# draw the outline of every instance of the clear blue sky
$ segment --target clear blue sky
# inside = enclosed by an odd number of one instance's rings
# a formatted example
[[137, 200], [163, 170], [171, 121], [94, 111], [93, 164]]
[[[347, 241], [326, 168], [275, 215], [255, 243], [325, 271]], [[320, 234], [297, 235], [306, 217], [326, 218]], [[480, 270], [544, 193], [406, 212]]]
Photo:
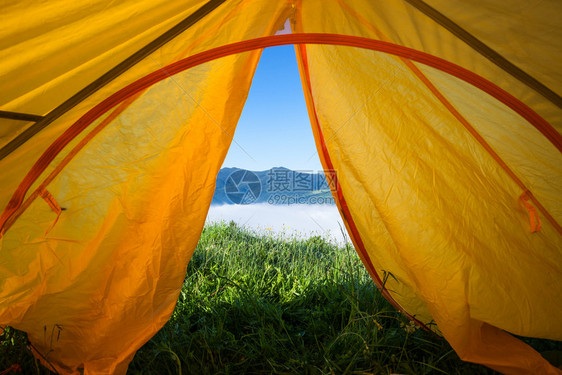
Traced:
[[299, 74], [293, 45], [266, 48], [263, 52], [254, 77], [247, 101], [237, 127], [232, 145], [222, 167], [237, 167], [252, 170], [263, 170], [281, 166], [296, 170], [308, 170], [317, 171], [322, 169], [316, 150], [299, 75]]

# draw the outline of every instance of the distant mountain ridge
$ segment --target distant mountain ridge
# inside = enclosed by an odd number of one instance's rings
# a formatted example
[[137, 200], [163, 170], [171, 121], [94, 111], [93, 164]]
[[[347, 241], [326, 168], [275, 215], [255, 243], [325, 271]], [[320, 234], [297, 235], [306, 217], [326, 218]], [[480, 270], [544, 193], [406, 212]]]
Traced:
[[212, 203], [214, 205], [252, 204], [267, 203], [274, 205], [309, 204], [335, 204], [334, 200], [329, 187], [329, 183], [323, 171], [297, 171], [282, 167], [276, 167], [263, 171], [251, 171], [239, 168], [222, 168], [217, 175], [217, 181]]

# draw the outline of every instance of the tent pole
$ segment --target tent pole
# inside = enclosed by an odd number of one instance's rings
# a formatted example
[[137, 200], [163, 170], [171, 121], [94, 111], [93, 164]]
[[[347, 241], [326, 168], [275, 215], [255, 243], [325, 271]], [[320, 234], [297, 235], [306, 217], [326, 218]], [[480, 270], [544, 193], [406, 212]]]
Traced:
[[37, 115], [25, 113], [6, 111], [1, 111], [0, 109], [0, 118], [10, 119], [17, 120], [35, 122], [41, 121], [44, 117], [44, 116]]
[[426, 3], [422, 0], [404, 0], [408, 3], [459, 38], [476, 51], [500, 68], [544, 97], [558, 107], [562, 109], [562, 97], [526, 72], [521, 69], [490, 47], [461, 27], [455, 22]]

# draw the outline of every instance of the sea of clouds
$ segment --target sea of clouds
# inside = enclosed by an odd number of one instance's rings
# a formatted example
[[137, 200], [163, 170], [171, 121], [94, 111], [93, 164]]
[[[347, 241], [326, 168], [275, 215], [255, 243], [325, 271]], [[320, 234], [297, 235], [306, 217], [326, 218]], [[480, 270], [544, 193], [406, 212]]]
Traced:
[[252, 230], [263, 233], [271, 233], [288, 237], [295, 236], [306, 238], [318, 235], [337, 243], [342, 244], [349, 240], [336, 205], [273, 205], [265, 204], [235, 205], [212, 205], [207, 216], [207, 223], [223, 221], [229, 222], [233, 221]]

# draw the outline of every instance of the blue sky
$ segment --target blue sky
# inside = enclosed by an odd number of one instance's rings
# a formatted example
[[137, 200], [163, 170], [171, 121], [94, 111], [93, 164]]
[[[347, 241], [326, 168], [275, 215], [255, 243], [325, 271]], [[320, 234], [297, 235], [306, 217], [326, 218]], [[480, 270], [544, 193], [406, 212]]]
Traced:
[[316, 150], [307, 111], [293, 45], [266, 48], [263, 52], [254, 77], [247, 101], [238, 124], [231, 147], [222, 167], [237, 167], [252, 170], [263, 170], [281, 166], [296, 170], [306, 170], [317, 171], [322, 169]]

